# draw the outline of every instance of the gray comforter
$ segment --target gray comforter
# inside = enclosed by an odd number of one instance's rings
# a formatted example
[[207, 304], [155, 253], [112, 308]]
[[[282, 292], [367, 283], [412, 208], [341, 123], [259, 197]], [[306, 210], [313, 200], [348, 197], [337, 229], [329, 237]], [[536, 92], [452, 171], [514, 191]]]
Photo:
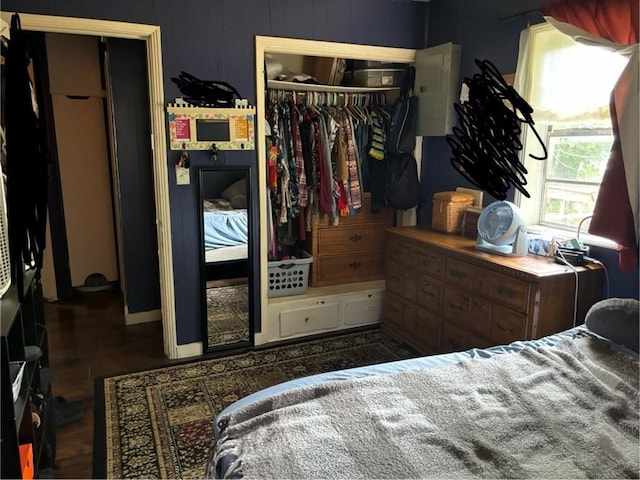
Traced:
[[216, 446], [214, 462], [225, 466], [224, 476], [254, 478], [607, 478], [638, 477], [640, 470], [639, 435], [638, 362], [615, 352], [593, 338], [565, 339], [555, 346], [536, 349], [526, 348], [520, 352], [433, 369], [322, 384], [288, 391], [251, 404], [222, 419], [222, 436]]

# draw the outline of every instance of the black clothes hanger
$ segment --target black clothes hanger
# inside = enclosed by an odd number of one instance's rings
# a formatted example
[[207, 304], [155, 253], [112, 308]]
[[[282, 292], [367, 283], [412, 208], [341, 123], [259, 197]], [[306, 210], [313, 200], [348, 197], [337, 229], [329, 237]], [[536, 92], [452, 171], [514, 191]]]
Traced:
[[177, 84], [181, 92], [184, 96], [184, 100], [189, 103], [198, 106], [205, 107], [234, 108], [234, 97], [241, 98], [240, 94], [234, 87], [227, 83], [222, 81], [212, 81], [202, 80], [186, 72], [182, 71], [177, 78], [171, 78], [172, 81]]

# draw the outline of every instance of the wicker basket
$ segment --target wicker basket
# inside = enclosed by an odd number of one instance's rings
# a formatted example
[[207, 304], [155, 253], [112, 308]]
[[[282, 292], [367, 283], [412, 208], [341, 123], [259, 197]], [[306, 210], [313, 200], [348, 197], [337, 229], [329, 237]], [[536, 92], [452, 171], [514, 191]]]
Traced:
[[463, 216], [466, 209], [473, 204], [474, 198], [472, 195], [455, 191], [448, 191], [435, 193], [433, 197], [432, 226], [433, 230], [449, 233], [460, 233]]

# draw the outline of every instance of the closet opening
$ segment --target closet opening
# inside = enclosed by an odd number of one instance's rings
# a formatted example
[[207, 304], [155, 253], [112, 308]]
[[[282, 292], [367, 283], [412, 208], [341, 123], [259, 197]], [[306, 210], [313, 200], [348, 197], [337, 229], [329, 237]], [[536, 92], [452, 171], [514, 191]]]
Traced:
[[[384, 170], [378, 170], [373, 134], [381, 135], [392, 104], [399, 92], [403, 73], [415, 60], [416, 50], [268, 37], [256, 37], [257, 136], [260, 219], [260, 274], [263, 279], [260, 298], [261, 326], [256, 325], [255, 345], [302, 336], [379, 323], [384, 295], [384, 228], [397, 224], [409, 224], [384, 204], [379, 186], [384, 180]], [[295, 295], [273, 295], [269, 283], [274, 263], [303, 258], [309, 253], [313, 259], [309, 267], [307, 288]]]

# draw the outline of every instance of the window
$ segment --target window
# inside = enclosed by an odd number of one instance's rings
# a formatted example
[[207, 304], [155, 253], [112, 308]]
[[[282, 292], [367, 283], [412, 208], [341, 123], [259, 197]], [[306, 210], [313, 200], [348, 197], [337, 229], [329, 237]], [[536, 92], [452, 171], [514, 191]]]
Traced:
[[528, 154], [541, 155], [541, 147], [530, 128], [524, 132], [524, 163], [528, 171], [526, 188], [532, 197], [516, 194], [516, 201], [522, 208], [528, 225], [539, 225], [554, 229], [565, 229], [575, 232], [581, 221], [592, 213], [613, 140], [609, 110], [609, 98], [614, 85], [626, 63], [626, 58], [598, 47], [581, 45], [546, 23], [529, 28], [528, 48], [520, 56], [515, 87], [533, 107], [535, 126], [548, 151], [547, 161], [532, 160]]
[[581, 220], [592, 213], [613, 139], [612, 129], [589, 129], [578, 126], [574, 128], [559, 128], [549, 127], [547, 139], [548, 158], [544, 166], [544, 172], [541, 183], [541, 195], [539, 224], [554, 227], [570, 227], [577, 228]]

